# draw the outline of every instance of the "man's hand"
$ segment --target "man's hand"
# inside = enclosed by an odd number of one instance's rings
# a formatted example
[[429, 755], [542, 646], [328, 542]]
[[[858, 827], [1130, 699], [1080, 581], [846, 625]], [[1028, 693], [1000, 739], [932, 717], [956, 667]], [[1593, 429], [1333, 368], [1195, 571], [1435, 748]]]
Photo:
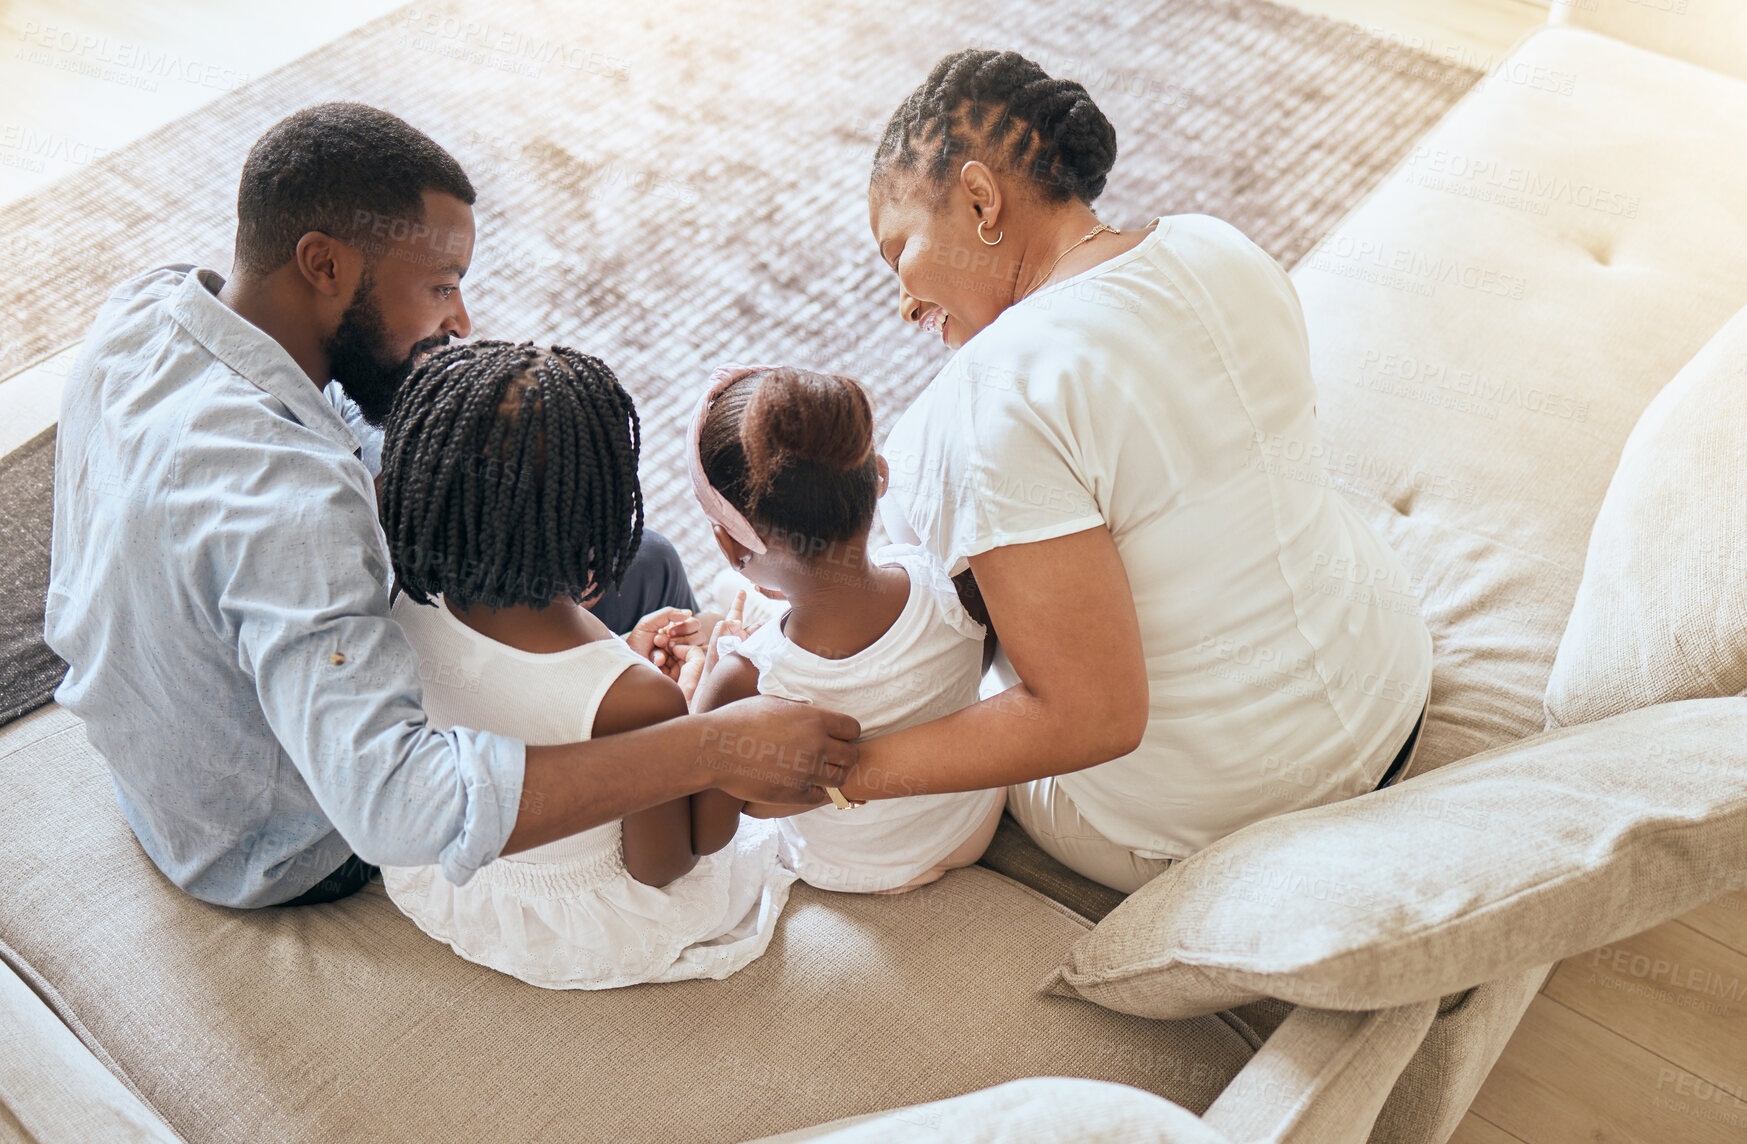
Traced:
[[521, 797], [513, 829], [501, 852], [509, 855], [712, 788], [739, 800], [758, 802], [766, 814], [790, 807], [792, 813], [826, 803], [823, 785], [841, 786], [859, 757], [860, 723], [844, 714], [776, 697], [752, 696], [711, 710], [577, 743], [527, 746]]
[[750, 803], [777, 804], [769, 809], [793, 808], [792, 813], [828, 802], [823, 786], [841, 786], [859, 757], [860, 724], [854, 718], [840, 713], [777, 697], [754, 696], [687, 719], [697, 727], [696, 765], [713, 787]]

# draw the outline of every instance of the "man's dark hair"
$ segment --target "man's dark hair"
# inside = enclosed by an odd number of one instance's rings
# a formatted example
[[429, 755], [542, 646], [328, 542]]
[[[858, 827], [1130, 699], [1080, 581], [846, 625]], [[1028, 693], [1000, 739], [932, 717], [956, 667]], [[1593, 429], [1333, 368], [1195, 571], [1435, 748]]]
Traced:
[[421, 605], [438, 593], [457, 605], [544, 607], [563, 596], [580, 603], [597, 586], [609, 593], [618, 588], [640, 545], [644, 519], [638, 472], [640, 424], [632, 399], [601, 360], [571, 349], [485, 340], [439, 349], [417, 367], [401, 389], [384, 426], [381, 518], [399, 588]]
[[238, 267], [260, 275], [273, 272], [292, 259], [302, 235], [314, 231], [349, 242], [380, 219], [423, 222], [423, 193], [438, 191], [472, 205], [476, 192], [457, 160], [425, 134], [388, 112], [359, 103], [330, 102], [303, 109], [273, 125], [251, 148], [240, 177], [235, 258]]
[[993, 168], [1026, 176], [1048, 200], [1063, 202], [1075, 197], [1089, 204], [1101, 194], [1116, 156], [1115, 130], [1080, 83], [1049, 76], [1040, 65], [1016, 52], [967, 49], [943, 57], [891, 116], [875, 155], [870, 183], [876, 183], [890, 170], [906, 171], [937, 189], [968, 159], [979, 159]]

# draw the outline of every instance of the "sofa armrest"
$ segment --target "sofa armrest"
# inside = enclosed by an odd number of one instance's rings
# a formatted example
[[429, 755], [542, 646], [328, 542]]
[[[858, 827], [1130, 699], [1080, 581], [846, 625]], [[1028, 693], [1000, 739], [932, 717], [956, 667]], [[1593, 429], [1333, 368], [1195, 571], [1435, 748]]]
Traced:
[[751, 1144], [991, 1144], [1019, 1140], [1032, 1144], [1077, 1144], [1089, 1140], [1118, 1140], [1133, 1144], [1235, 1144], [1190, 1111], [1159, 1096], [1121, 1084], [1069, 1077], [1035, 1077], [1013, 1081], [944, 1100], [849, 1118], [758, 1140]]
[[98, 1061], [25, 982], [0, 960], [0, 1144], [182, 1144], [177, 1135]]
[[1071, 1144], [1092, 1139], [1157, 1144], [1364, 1144], [1396, 1080], [1421, 1043], [1436, 1014], [1436, 1002], [1430, 1001], [1378, 1012], [1344, 1013], [1298, 1008], [1282, 1024], [1202, 1117], [1158, 1096], [1123, 1085], [1066, 1077], [1027, 1078], [932, 1103], [840, 1120], [763, 1139], [756, 1144], [986, 1144], [1019, 1139], [1035, 1144]]
[[1747, 7], [1738, 0], [1554, 0], [1548, 24], [1586, 29], [1662, 54], [1739, 78], [1747, 79]]
[[1371, 1012], [1339, 1012], [1301, 1007], [1293, 1011], [1207, 1111], [1203, 1121], [1235, 1144], [1363, 1144], [1397, 1079], [1419, 1047], [1436, 1014], [1437, 1002], [1429, 1000], [1412, 1005]]

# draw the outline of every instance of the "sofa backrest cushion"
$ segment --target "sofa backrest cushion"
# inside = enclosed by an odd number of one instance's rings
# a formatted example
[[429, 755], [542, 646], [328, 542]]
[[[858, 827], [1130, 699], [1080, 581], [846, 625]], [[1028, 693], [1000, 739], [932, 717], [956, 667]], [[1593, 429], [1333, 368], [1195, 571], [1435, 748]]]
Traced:
[[1747, 7], [1738, 0], [1562, 0], [1553, 4], [1548, 23], [1589, 29], [1660, 54], [1693, 63], [1747, 80]]
[[1592, 531], [1579, 589], [1549, 677], [1544, 713], [1549, 727], [1575, 724], [1666, 701], [1742, 694], [1747, 688], [1747, 482], [1747, 309], [1743, 309], [1651, 400], [1628, 439]]
[[1163, 873], [1125, 900], [1075, 946], [1042, 988], [1132, 1014], [1160, 1018], [1209, 1013], [1269, 996], [1328, 1010], [1380, 1009], [1435, 998], [1588, 950], [1660, 923], [1730, 889], [1747, 863], [1747, 697], [1668, 703], [1536, 736], [1359, 798], [1254, 823]]
[[[1554, 27], [1535, 33], [1512, 54], [1507, 72], [1472, 90], [1381, 187], [1292, 271], [1305, 311], [1329, 481], [1377, 527], [1400, 556], [1409, 582], [1380, 584], [1379, 607], [1419, 607], [1432, 631], [1435, 657], [1430, 709], [1413, 771], [1419, 774], [1542, 731], [1548, 674], [1575, 599], [1591, 529], [1631, 429], [1657, 393], [1747, 299], [1747, 84], [1594, 33]], [[1331, 566], [1330, 590], [1365, 591], [1364, 571]]]

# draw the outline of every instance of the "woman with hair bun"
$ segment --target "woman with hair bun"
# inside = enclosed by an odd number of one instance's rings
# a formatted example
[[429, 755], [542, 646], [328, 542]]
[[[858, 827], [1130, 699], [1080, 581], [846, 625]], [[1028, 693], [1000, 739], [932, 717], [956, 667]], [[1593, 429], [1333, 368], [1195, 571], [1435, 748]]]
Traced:
[[[925, 549], [893, 544], [870, 554], [867, 539], [888, 474], [885, 460], [874, 451], [872, 405], [853, 379], [782, 367], [725, 367], [714, 374], [693, 418], [689, 456], [693, 486], [725, 558], [756, 584], [776, 589], [791, 602], [788, 612], [748, 633], [717, 624], [691, 706], [699, 712], [760, 693], [825, 706], [857, 718], [865, 737], [899, 731], [975, 703], [984, 661], [985, 629], [967, 615], [950, 580]], [[814, 887], [841, 892], [896, 893], [924, 885], [980, 858], [996, 831], [1005, 800], [1004, 789], [940, 792], [923, 783], [899, 780], [881, 793], [906, 796], [852, 807], [846, 799], [777, 821], [783, 864]]]
[[1143, 230], [1114, 230], [1091, 211], [1118, 154], [1114, 129], [1079, 83], [1052, 77], [1017, 52], [965, 50], [943, 58], [894, 113], [875, 154], [868, 193], [870, 226], [881, 257], [897, 274], [900, 317], [957, 351], [886, 438], [892, 492], [881, 504], [888, 534], [929, 550], [989, 622], [1000, 648], [984, 702], [868, 742], [843, 794], [878, 800], [906, 782], [937, 792], [1007, 786], [1011, 813], [1045, 850], [1089, 878], [1130, 892], [1168, 866], [1255, 820], [1364, 793], [1406, 771], [1427, 707], [1433, 658], [1429, 629], [1415, 609], [1330, 573], [1367, 567], [1376, 582], [1407, 583], [1397, 555], [1328, 483], [1302, 314], [1291, 282], [1276, 262], [1229, 224], [1200, 214], [1159, 217]]

